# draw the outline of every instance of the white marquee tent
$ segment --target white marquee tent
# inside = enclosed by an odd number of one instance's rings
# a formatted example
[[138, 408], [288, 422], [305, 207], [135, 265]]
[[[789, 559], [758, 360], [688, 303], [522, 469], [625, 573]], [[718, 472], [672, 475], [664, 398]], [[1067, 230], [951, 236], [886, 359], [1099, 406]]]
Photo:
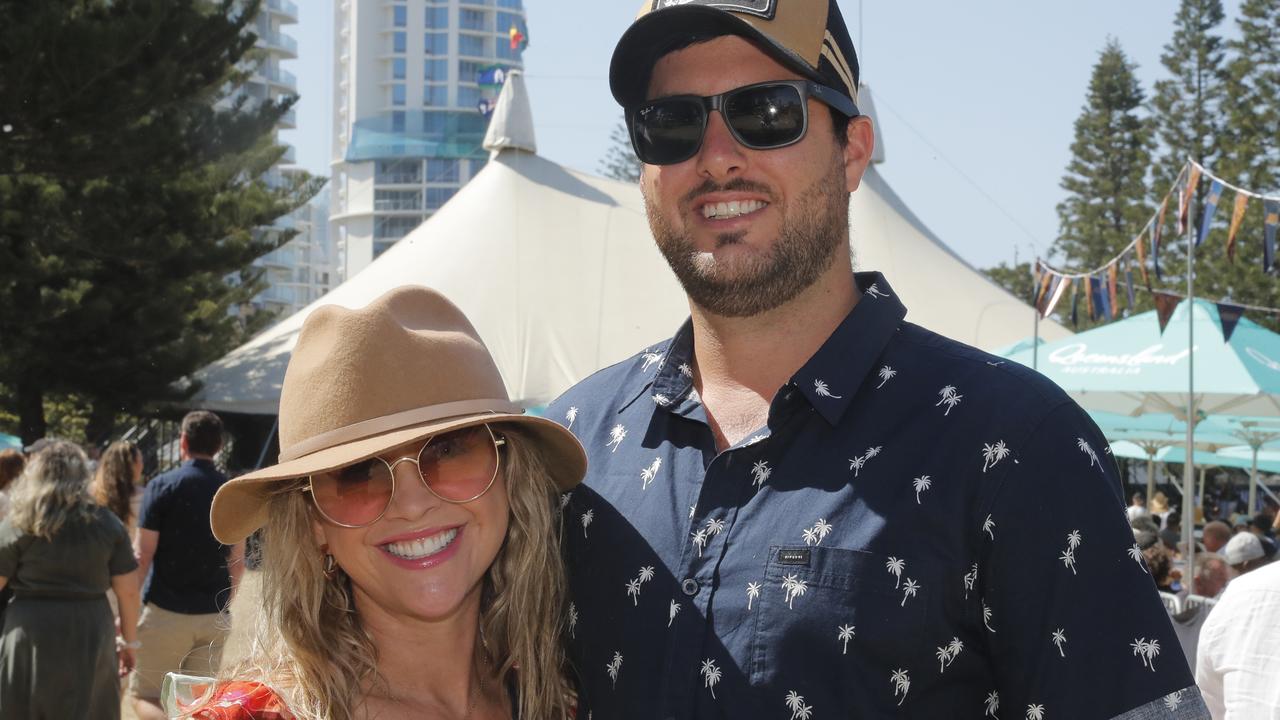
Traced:
[[[577, 380], [671, 335], [689, 313], [676, 280], [653, 244], [637, 186], [570, 170], [535, 154], [531, 116], [519, 73], [511, 73], [485, 143], [494, 153], [492, 161], [438, 212], [363, 270], [315, 303], [285, 319], [195, 374], [204, 385], [191, 402], [214, 411], [275, 415], [286, 366], [304, 318], [321, 303], [360, 308], [390, 288], [406, 283], [438, 288], [467, 314], [495, 357], [513, 400], [528, 405], [545, 404]], [[1032, 327], [1032, 309], [981, 275], [931, 234], [872, 168], [851, 200], [852, 243], [859, 268], [882, 270], [908, 309], [908, 320], [958, 340], [990, 349], [1026, 338]], [[1070, 334], [1059, 325], [1041, 322], [1041, 335], [1049, 341]]]

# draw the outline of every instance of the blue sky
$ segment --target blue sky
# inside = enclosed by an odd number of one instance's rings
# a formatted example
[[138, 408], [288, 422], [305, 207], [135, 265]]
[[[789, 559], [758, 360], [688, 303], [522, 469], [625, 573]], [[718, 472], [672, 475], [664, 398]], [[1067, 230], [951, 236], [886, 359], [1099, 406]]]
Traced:
[[[1055, 207], [1064, 195], [1058, 185], [1068, 160], [1074, 121], [1083, 107], [1091, 70], [1109, 35], [1115, 37], [1138, 68], [1138, 76], [1149, 96], [1154, 81], [1165, 76], [1158, 57], [1171, 36], [1177, 0], [1079, 0], [1069, 3], [1004, 0], [962, 3], [946, 1], [839, 0], [862, 63], [862, 79], [872, 88], [879, 116], [879, 139], [887, 153], [880, 171], [914, 212], [962, 257], [980, 267], [1046, 252], [1058, 231]], [[621, 113], [608, 93], [607, 70], [612, 48], [639, 8], [640, 0], [525, 0], [531, 41], [524, 60], [541, 155], [578, 170], [597, 172]], [[299, 42], [299, 59], [286, 64], [299, 80], [298, 128], [281, 136], [296, 146], [298, 162], [313, 172], [328, 175], [331, 136], [332, 0], [300, 1], [300, 23], [287, 29]], [[1227, 0], [1226, 32], [1233, 35], [1236, 0]]]

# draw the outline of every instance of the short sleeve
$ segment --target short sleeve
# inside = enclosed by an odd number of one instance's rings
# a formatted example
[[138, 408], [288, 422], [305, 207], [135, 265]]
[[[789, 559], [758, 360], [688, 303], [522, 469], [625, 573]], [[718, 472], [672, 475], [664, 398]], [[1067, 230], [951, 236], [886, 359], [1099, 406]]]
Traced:
[[108, 564], [109, 574], [113, 576], [126, 574], [136, 569], [138, 565], [127, 530], [114, 514], [105, 513], [112, 524], [112, 546], [110, 558]]
[[12, 580], [17, 570], [21, 550], [20, 541], [23, 535], [9, 520], [0, 521], [0, 576]]
[[153, 481], [145, 487], [139, 515], [138, 527], [159, 532], [166, 511], [170, 495], [167, 491], [168, 485], [162, 481]]
[[1012, 453], [1013, 463], [1005, 464], [1005, 477], [995, 478], [982, 522], [982, 549], [979, 576], [982, 593], [981, 611], [1003, 705], [1032, 716], [1084, 718], [1148, 717], [1140, 714], [1158, 708], [1162, 717], [1207, 718], [1181, 648], [1127, 521], [1119, 476], [1107, 443], [1088, 416], [1075, 403], [1066, 403], [1049, 412]]

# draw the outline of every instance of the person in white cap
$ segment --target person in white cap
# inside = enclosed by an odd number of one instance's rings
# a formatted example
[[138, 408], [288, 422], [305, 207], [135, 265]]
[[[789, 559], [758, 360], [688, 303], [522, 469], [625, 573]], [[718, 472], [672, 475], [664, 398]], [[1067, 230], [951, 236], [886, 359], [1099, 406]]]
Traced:
[[1236, 577], [1257, 569], [1267, 564], [1265, 552], [1259, 539], [1247, 530], [1234, 534], [1223, 548], [1222, 554]]

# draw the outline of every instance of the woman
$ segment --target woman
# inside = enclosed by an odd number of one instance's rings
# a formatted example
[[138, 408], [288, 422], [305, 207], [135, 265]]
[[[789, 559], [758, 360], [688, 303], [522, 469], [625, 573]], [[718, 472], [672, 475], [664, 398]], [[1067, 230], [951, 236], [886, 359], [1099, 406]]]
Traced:
[[[14, 597], [6, 612], [0, 642], [0, 707], [7, 718], [59, 718], [118, 719], [120, 709], [119, 678], [133, 668], [139, 596], [137, 566], [125, 528], [110, 511], [96, 504], [90, 496], [87, 458], [75, 444], [56, 440], [33, 456], [14, 488], [10, 514], [0, 525], [0, 587], [12, 585]], [[114, 618], [105, 593], [110, 586], [119, 598], [119, 618], [123, 641], [117, 646]]]
[[129, 441], [119, 441], [111, 444], [101, 456], [91, 487], [91, 494], [99, 504], [111, 510], [128, 530], [132, 531], [137, 507], [135, 500], [138, 495], [143, 466], [142, 454], [135, 444]]
[[279, 415], [281, 463], [230, 481], [216, 494], [211, 515], [214, 534], [224, 543], [238, 542], [261, 527], [261, 603], [248, 654], [208, 693], [179, 709], [196, 718], [394, 719], [399, 718], [565, 719], [571, 712], [562, 638], [566, 610], [558, 512], [560, 495], [582, 480], [586, 456], [574, 437], [554, 422], [525, 415], [509, 400], [495, 365], [473, 327], [456, 307], [433, 290], [396, 288], [360, 311], [325, 305], [304, 323], [285, 377]]

